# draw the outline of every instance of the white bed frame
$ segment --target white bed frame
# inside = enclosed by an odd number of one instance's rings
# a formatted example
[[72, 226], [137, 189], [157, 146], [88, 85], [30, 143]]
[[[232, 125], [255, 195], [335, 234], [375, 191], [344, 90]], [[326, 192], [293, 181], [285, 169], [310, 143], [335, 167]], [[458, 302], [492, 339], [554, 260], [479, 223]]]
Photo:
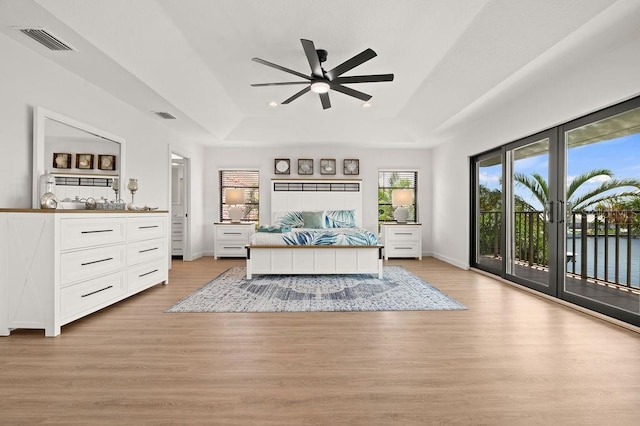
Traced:
[[[251, 279], [253, 274], [375, 274], [382, 279], [383, 245], [367, 246], [300, 246], [278, 245], [247, 245], [246, 278]], [[358, 227], [362, 225], [362, 181], [353, 179], [271, 179], [271, 218], [273, 219], [276, 212], [289, 211], [354, 210]]]

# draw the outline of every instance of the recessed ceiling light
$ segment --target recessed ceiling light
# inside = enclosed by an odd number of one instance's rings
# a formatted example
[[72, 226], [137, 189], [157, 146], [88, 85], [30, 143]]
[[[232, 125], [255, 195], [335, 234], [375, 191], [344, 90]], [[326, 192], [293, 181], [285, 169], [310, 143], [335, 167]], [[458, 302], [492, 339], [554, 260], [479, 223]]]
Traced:
[[278, 103], [274, 101], [272, 101], [267, 104], [271, 107], [275, 107], [278, 106]]
[[372, 104], [368, 102], [364, 102], [362, 105], [363, 108], [368, 108], [372, 106]]

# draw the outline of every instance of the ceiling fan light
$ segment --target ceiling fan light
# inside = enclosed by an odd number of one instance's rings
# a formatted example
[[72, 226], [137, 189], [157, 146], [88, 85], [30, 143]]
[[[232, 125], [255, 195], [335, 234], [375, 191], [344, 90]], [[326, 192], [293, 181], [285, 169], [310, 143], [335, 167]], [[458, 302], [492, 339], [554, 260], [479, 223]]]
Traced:
[[327, 82], [323, 81], [316, 81], [310, 84], [312, 85], [310, 86], [311, 90], [315, 93], [326, 93], [330, 90], [330, 86]]

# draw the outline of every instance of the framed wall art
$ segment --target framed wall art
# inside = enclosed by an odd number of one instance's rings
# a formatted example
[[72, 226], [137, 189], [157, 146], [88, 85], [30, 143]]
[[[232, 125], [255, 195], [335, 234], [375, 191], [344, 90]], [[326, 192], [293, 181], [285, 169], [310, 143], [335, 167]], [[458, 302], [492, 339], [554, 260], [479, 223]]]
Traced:
[[359, 173], [359, 160], [357, 159], [344, 159], [343, 164], [343, 174], [346, 175], [358, 175]]
[[288, 175], [290, 174], [290, 159], [278, 158], [276, 158], [274, 162], [274, 172], [275, 174]]
[[79, 169], [93, 169], [93, 165], [94, 155], [92, 154], [76, 154], [76, 168]]
[[54, 168], [63, 169], [67, 169], [71, 168], [71, 154], [69, 153], [54, 153], [53, 156], [53, 166]]
[[313, 175], [313, 159], [298, 159], [298, 174], [301, 175]]
[[98, 169], [108, 171], [114, 171], [116, 167], [116, 159], [115, 155], [98, 155]]
[[336, 173], [336, 160], [334, 159], [321, 159], [320, 162], [320, 173], [323, 175], [335, 175]]

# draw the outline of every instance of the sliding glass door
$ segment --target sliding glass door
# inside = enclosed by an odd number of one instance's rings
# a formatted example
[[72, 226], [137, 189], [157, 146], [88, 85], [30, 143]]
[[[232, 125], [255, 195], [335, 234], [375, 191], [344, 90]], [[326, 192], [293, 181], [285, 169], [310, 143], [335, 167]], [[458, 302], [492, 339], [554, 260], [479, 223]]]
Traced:
[[557, 146], [556, 133], [551, 131], [529, 137], [504, 147], [505, 167], [506, 252], [505, 275], [509, 279], [550, 294], [557, 294], [557, 286], [553, 278], [557, 274], [555, 258], [557, 254], [558, 231], [554, 200], [558, 197], [556, 187], [550, 183], [553, 177], [552, 169], [558, 161], [556, 151], [551, 149]]
[[623, 105], [577, 120], [562, 127], [564, 133], [567, 180], [566, 194], [568, 201], [566, 244], [569, 258], [562, 288], [562, 297], [573, 302], [608, 314], [618, 310], [625, 318], [640, 315], [640, 107], [628, 109]]
[[497, 274], [509, 280], [636, 325], [640, 325], [640, 97], [504, 146], [473, 158], [472, 248], [471, 259], [472, 266]]
[[482, 265], [484, 269], [498, 273], [502, 270], [503, 252], [502, 224], [503, 220], [502, 214], [503, 194], [502, 183], [503, 175], [502, 154], [499, 152], [490, 154], [478, 159], [476, 166], [477, 185], [476, 192], [476, 208], [475, 227], [478, 231], [475, 240], [475, 263]]

